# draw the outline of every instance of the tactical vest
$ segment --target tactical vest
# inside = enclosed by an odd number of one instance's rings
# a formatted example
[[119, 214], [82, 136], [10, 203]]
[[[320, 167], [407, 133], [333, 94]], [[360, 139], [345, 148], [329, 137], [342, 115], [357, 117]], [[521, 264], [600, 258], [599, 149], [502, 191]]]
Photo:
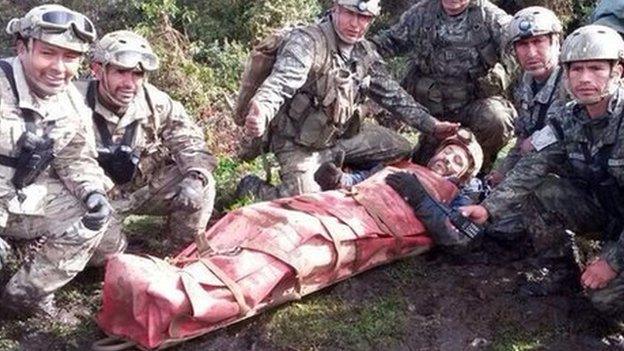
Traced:
[[441, 115], [451, 112], [455, 112], [477, 98], [503, 94], [505, 83], [496, 81], [507, 79], [505, 69], [498, 63], [499, 59], [498, 50], [484, 14], [479, 6], [470, 5], [466, 11], [465, 18], [467, 30], [461, 37], [454, 40], [442, 37], [438, 26], [442, 23], [444, 14], [439, 1], [430, 0], [423, 7], [423, 21], [416, 33], [418, 45], [412, 54], [409, 71], [402, 83], [407, 91], [430, 110], [433, 115]]
[[[339, 52], [336, 35], [331, 20], [307, 27], [302, 30], [314, 32], [323, 32], [322, 36], [316, 35], [312, 36], [324, 42], [317, 43], [313, 67], [309, 74], [306, 82], [289, 101], [284, 104], [271, 124], [271, 131], [273, 135], [291, 140], [296, 144], [316, 149], [323, 149], [333, 146], [338, 139], [351, 137], [359, 132], [361, 121], [359, 106], [364, 100], [363, 92], [370, 83], [369, 72], [374, 60], [375, 51], [370, 43], [364, 40], [354, 46], [352, 54], [356, 59], [344, 59]], [[326, 46], [326, 50], [318, 49], [322, 46]]]
[[[518, 117], [516, 120], [516, 134], [523, 138], [527, 138], [537, 131], [545, 127], [549, 109], [556, 100], [561, 97], [561, 87], [563, 72], [563, 68], [560, 68], [556, 73], [551, 91], [546, 104], [542, 104], [534, 99], [537, 94], [533, 94], [533, 101], [527, 101], [524, 96], [517, 99], [518, 107], [517, 105]], [[530, 87], [524, 87], [527, 89], [533, 89]], [[550, 77], [549, 79], [546, 84], [550, 83]], [[530, 103], [532, 106], [528, 107]]]
[[[576, 145], [566, 144], [567, 153], [574, 181], [580, 183], [583, 188], [590, 189], [595, 198], [611, 219], [607, 226], [605, 236], [619, 236], [624, 228], [624, 189], [614, 175], [623, 171], [624, 163], [624, 147], [620, 139], [622, 124], [624, 117], [624, 111], [619, 117], [616, 132], [615, 143], [602, 145], [598, 151], [592, 154], [589, 143], [583, 142]], [[564, 132], [559, 121], [552, 120], [551, 124], [560, 138], [564, 137]], [[564, 116], [570, 116], [572, 106], [570, 105]]]

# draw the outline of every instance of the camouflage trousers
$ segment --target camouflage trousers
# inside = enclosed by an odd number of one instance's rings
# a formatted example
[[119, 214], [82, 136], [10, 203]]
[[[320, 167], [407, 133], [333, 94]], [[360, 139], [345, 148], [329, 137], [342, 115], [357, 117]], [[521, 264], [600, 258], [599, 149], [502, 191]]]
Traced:
[[[605, 210], [584, 187], [568, 179], [552, 176], [548, 176], [523, 207], [524, 223], [537, 256], [549, 259], [556, 259], [572, 254], [572, 250], [578, 249], [565, 230], [570, 230], [576, 234], [595, 239], [600, 237], [607, 229], [610, 219]], [[624, 274], [620, 273], [618, 277], [609, 283], [605, 288], [598, 290], [591, 290], [587, 292], [590, 299], [598, 310], [611, 314], [620, 314], [624, 312]]]
[[3, 304], [26, 308], [30, 308], [50, 295], [73, 279], [77, 274], [83, 270], [91, 258], [102, 237], [106, 227], [98, 231], [93, 231], [85, 227], [81, 220], [86, 211], [83, 203], [68, 191], [60, 181], [46, 183], [46, 194], [43, 199], [41, 210], [42, 215], [30, 215], [14, 213], [9, 213], [7, 224], [2, 236], [28, 240], [39, 239], [42, 244], [39, 248], [29, 253], [24, 263], [6, 285], [3, 296]]
[[322, 163], [334, 160], [337, 154], [341, 151], [345, 153], [344, 165], [356, 168], [371, 167], [380, 163], [389, 162], [402, 158], [408, 157], [411, 151], [411, 144], [399, 134], [381, 126], [373, 124], [363, 124], [361, 131], [355, 137], [340, 140], [334, 147], [318, 150], [298, 145], [289, 140], [278, 138], [273, 139], [271, 148], [279, 162], [281, 183], [276, 186], [265, 184], [261, 185], [257, 191], [256, 197], [266, 201], [279, 198], [320, 191], [320, 186], [314, 181], [314, 174]]
[[123, 220], [130, 215], [145, 215], [168, 216], [169, 239], [178, 246], [189, 244], [194, 240], [196, 233], [205, 231], [213, 210], [215, 195], [215, 180], [210, 176], [203, 192], [203, 205], [199, 210], [191, 212], [175, 208], [173, 201], [178, 185], [184, 177], [175, 165], [164, 168], [153, 177], [149, 184], [132, 192], [123, 192], [119, 195], [113, 197], [112, 204], [114, 213], [107, 230], [90, 264], [94, 266], [104, 265], [107, 255], [123, 252], [127, 246], [127, 238], [123, 230]]
[[[458, 112], [442, 116], [435, 116], [441, 120], [460, 123], [464, 127], [470, 129], [475, 135], [484, 152], [484, 161], [482, 169], [483, 174], [489, 172], [499, 152], [511, 139], [513, 135], [514, 121], [517, 115], [516, 110], [510, 102], [502, 97], [495, 96], [490, 98], [480, 99], [468, 104]], [[429, 160], [434, 154], [439, 144], [438, 140], [431, 136], [421, 134], [421, 138], [414, 152], [414, 161], [419, 164], [426, 165]]]

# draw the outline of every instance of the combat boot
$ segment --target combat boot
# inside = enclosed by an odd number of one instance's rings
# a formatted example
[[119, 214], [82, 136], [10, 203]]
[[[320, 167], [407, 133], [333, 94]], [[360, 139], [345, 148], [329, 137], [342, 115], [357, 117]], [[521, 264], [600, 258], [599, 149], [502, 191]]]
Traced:
[[251, 174], [242, 178], [237, 186], [234, 197], [237, 199], [240, 199], [245, 197], [249, 197], [258, 198], [261, 187], [268, 184], [265, 181], [256, 175]]

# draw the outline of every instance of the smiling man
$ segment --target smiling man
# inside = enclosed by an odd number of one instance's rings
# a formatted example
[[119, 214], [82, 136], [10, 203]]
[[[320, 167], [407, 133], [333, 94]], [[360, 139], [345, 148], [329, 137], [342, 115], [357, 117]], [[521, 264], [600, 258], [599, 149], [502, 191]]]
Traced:
[[[462, 209], [476, 221], [496, 220], [511, 213], [521, 211], [531, 240], [542, 265], [523, 288], [527, 293], [537, 295], [551, 294], [582, 283], [596, 307], [605, 313], [621, 316], [624, 311], [623, 293], [624, 279], [624, 149], [624, 89], [621, 85], [622, 63], [624, 56], [624, 42], [617, 32], [605, 26], [591, 25], [577, 29], [564, 41], [560, 62], [565, 70], [566, 85], [575, 99], [554, 118], [548, 120], [559, 142], [521, 159], [508, 176], [480, 206], [470, 206]], [[572, 266], [571, 251], [572, 247], [565, 229], [570, 229], [581, 235], [595, 233], [602, 234], [603, 243], [600, 255], [588, 263], [579, 279], [571, 281], [578, 276], [578, 267]]]
[[99, 163], [115, 186], [110, 192], [115, 212], [105, 238], [98, 250], [98, 258], [102, 259], [104, 254], [123, 251], [126, 245], [126, 239], [121, 230], [123, 218], [130, 214], [168, 215], [170, 237], [175, 245], [187, 244], [192, 241], [196, 233], [204, 230], [212, 212], [215, 193], [215, 183], [211, 174], [216, 164], [216, 159], [207, 151], [202, 130], [192, 121], [181, 104], [147, 82], [148, 74], [158, 68], [159, 61], [147, 40], [135, 33], [128, 31], [116, 31], [106, 35], [97, 42], [91, 53], [91, 67], [96, 79], [77, 83], [79, 88], [86, 98], [87, 104], [93, 109], [92, 118], [97, 145]]
[[34, 312], [63, 320], [54, 303], [54, 292], [68, 282], [86, 266], [101, 239], [111, 211], [105, 193], [104, 175], [97, 163], [89, 113], [83, 98], [70, 82], [78, 71], [83, 55], [96, 35], [93, 23], [84, 15], [58, 5], [42, 5], [34, 8], [23, 17], [13, 19], [8, 23], [7, 32], [15, 37], [18, 56], [0, 61], [0, 199], [0, 224], [2, 236], [26, 240], [36, 239], [40, 248], [29, 252], [26, 261], [8, 282], [2, 295], [2, 308], [21, 313]]
[[516, 143], [500, 166], [488, 174], [487, 179], [492, 186], [499, 184], [507, 172], [513, 168], [520, 158], [530, 152], [542, 149], [557, 141], [550, 127], [546, 127], [546, 121], [548, 117], [558, 112], [565, 104], [566, 99], [563, 87], [562, 71], [558, 62], [560, 53], [562, 26], [558, 18], [551, 10], [541, 7], [528, 7], [515, 14], [508, 27], [509, 40], [523, 73], [515, 88], [513, 101], [518, 114], [515, 124]]
[[374, 18], [380, 11], [379, 0], [335, 0], [329, 16], [322, 23], [295, 29], [286, 36], [276, 55], [276, 60], [271, 73], [262, 83], [251, 100], [245, 124], [248, 134], [261, 137], [268, 128], [270, 149], [276, 156], [280, 166], [281, 185], [273, 186], [253, 175], [245, 177], [238, 186], [238, 196], [249, 195], [265, 200], [321, 190], [314, 179], [314, 173], [322, 163], [333, 159], [339, 150], [344, 151], [346, 164], [378, 163], [406, 156], [411, 150], [410, 144], [396, 133], [376, 125], [362, 123], [363, 117], [360, 110], [365, 99], [369, 97], [414, 127], [434, 137], [441, 138], [454, 134], [459, 126], [455, 123], [441, 122], [435, 119], [394, 81], [371, 44], [364, 37]]

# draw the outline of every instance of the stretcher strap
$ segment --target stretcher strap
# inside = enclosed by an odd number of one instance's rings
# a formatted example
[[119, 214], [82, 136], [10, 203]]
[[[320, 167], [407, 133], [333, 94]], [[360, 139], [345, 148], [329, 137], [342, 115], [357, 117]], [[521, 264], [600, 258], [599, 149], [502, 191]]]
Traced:
[[396, 240], [396, 248], [400, 247], [403, 240], [403, 238], [398, 228], [391, 224], [387, 224], [383, 219], [384, 215], [379, 208], [377, 202], [371, 201], [365, 196], [361, 193], [357, 192], [352, 195], [353, 199], [365, 209], [366, 211], [373, 219], [382, 231], [387, 234], [392, 235]]
[[240, 245], [241, 248], [250, 250], [255, 251], [266, 254], [275, 258], [285, 264], [289, 266], [294, 270], [296, 282], [295, 283], [295, 290], [297, 298], [300, 298], [301, 290], [300, 271], [301, 273], [301, 263], [294, 258], [292, 253], [286, 252], [280, 248], [272, 244], [269, 244], [265, 242], [260, 245], [256, 244], [253, 240]]
[[239, 306], [241, 310], [241, 314], [244, 315], [248, 313], [251, 309], [247, 303], [243, 294], [242, 289], [238, 283], [233, 280], [224, 272], [216, 265], [207, 258], [200, 258], [199, 261], [210, 271], [229, 289]]

